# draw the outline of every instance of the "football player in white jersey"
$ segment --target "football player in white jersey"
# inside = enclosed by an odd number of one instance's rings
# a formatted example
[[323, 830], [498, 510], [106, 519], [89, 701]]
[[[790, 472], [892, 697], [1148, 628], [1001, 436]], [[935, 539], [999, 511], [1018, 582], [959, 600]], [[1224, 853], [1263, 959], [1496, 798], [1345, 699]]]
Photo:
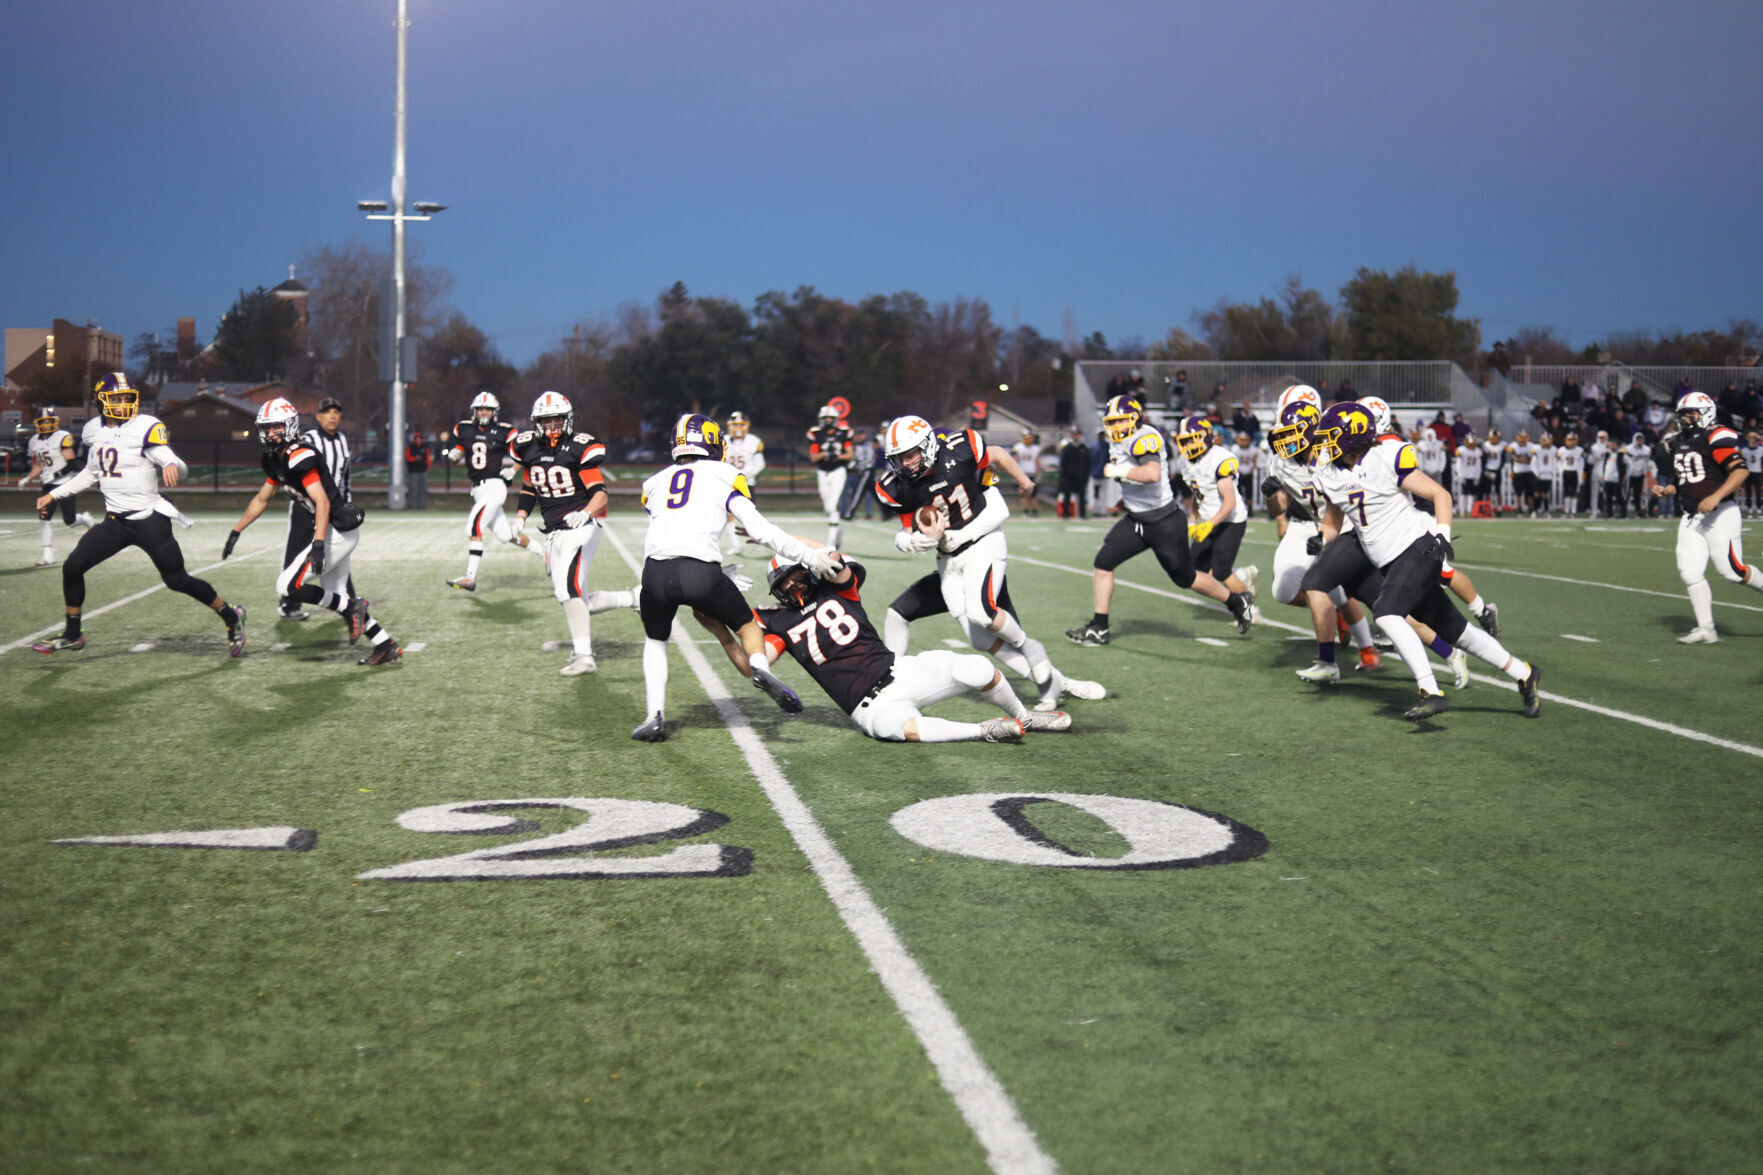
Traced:
[[1510, 469], [1516, 508], [1520, 515], [1534, 515], [1536, 487], [1534, 472], [1535, 450], [1527, 430], [1519, 429], [1513, 443], [1507, 446], [1507, 456]]
[[[51, 411], [46, 410], [34, 420], [36, 435], [31, 438], [28, 447], [31, 469], [17, 483], [22, 487], [35, 479], [47, 490], [52, 490], [77, 474], [74, 466], [76, 451], [75, 441], [71, 434], [60, 428], [59, 418]], [[91, 525], [94, 521], [88, 513], [75, 513], [75, 498], [70, 495], [59, 500], [63, 523], [73, 529], [82, 529]], [[48, 566], [54, 564], [53, 543], [53, 510], [40, 514], [43, 551], [37, 566]]]
[[245, 609], [230, 607], [210, 584], [189, 574], [169, 523], [173, 511], [158, 492], [161, 475], [167, 486], [175, 486], [188, 467], [170, 447], [167, 429], [157, 418], [139, 413], [139, 394], [122, 372], [104, 376], [96, 386], [103, 422], [89, 451], [85, 469], [36, 501], [40, 512], [83, 490], [98, 486], [105, 500], [106, 517], [87, 531], [63, 567], [63, 582], [66, 622], [62, 635], [33, 645], [35, 651], [46, 654], [84, 648], [81, 620], [85, 591], [84, 572], [133, 545], [146, 552], [167, 587], [193, 598], [217, 613], [226, 625], [230, 655], [237, 657], [245, 646]]
[[[743, 474], [750, 490], [755, 486], [766, 465], [763, 440], [752, 432], [750, 419], [745, 413], [737, 410], [729, 414], [724, 426], [724, 461]], [[747, 543], [747, 537], [739, 523], [731, 521], [727, 526], [722, 537], [721, 549], [726, 555], [738, 555]]]
[[1586, 451], [1580, 447], [1578, 433], [1568, 432], [1565, 436], [1557, 457], [1560, 474], [1562, 503], [1564, 515], [1571, 518], [1577, 516], [1580, 509], [1582, 486], [1586, 469]]
[[1038, 484], [1042, 463], [1042, 446], [1033, 430], [1024, 428], [1020, 441], [1012, 447], [1011, 454], [1030, 482], [1028, 486], [1019, 488], [1019, 509], [1027, 515], [1038, 516]]
[[[1372, 607], [1379, 627], [1389, 637], [1419, 683], [1421, 700], [1403, 716], [1419, 722], [1450, 709], [1426, 658], [1426, 646], [1407, 618], [1412, 617], [1433, 629], [1440, 654], [1448, 657], [1457, 645], [1500, 669], [1517, 682], [1527, 718], [1539, 715], [1538, 669], [1509, 653], [1494, 636], [1469, 627], [1441, 583], [1442, 565], [1450, 557], [1451, 495], [1420, 471], [1415, 447], [1397, 438], [1378, 440], [1370, 413], [1360, 404], [1342, 402], [1325, 411], [1313, 430], [1317, 483], [1328, 502], [1321, 525], [1325, 543], [1334, 542], [1350, 512], [1366, 556], [1381, 576]], [[1415, 509], [1416, 499], [1431, 505], [1431, 517]]]
[[1257, 566], [1244, 567], [1241, 577], [1235, 571], [1235, 561], [1246, 532], [1248, 504], [1239, 479], [1237, 462], [1226, 447], [1220, 446], [1207, 418], [1197, 414], [1185, 417], [1176, 425], [1175, 442], [1180, 454], [1175, 471], [1193, 491], [1192, 514], [1188, 530], [1195, 570], [1207, 572], [1229, 590], [1249, 597], [1251, 622], [1260, 618], [1254, 603]]
[[1546, 517], [1552, 511], [1554, 498], [1558, 490], [1559, 466], [1558, 457], [1559, 453], [1550, 434], [1544, 430], [1536, 444], [1533, 456], [1532, 472], [1535, 482], [1535, 503], [1533, 509], [1535, 515]]
[[1170, 454], [1161, 432], [1145, 419], [1143, 406], [1132, 396], [1120, 395], [1109, 399], [1103, 414], [1104, 431], [1109, 441], [1109, 459], [1103, 475], [1120, 483], [1124, 515], [1110, 529], [1094, 559], [1092, 581], [1094, 612], [1088, 624], [1065, 631], [1068, 639], [1080, 645], [1101, 646], [1110, 643], [1110, 607], [1115, 585], [1115, 568], [1149, 549], [1175, 585], [1227, 605], [1244, 633], [1251, 623], [1248, 596], [1230, 591], [1208, 573], [1196, 572], [1189, 554], [1186, 521], [1170, 486]]
[[[1311, 613], [1318, 643], [1317, 661], [1296, 673], [1301, 679], [1322, 685], [1339, 681], [1340, 673], [1336, 660], [1337, 612], [1347, 626], [1360, 656], [1356, 670], [1377, 671], [1382, 663], [1362, 607], [1337, 583], [1313, 592], [1304, 589], [1305, 576], [1316, 563], [1323, 546], [1318, 522], [1323, 506], [1311, 460], [1312, 430], [1321, 413], [1312, 403], [1296, 399], [1283, 409], [1269, 437], [1273, 448], [1266, 482], [1280, 540], [1275, 553], [1270, 591], [1274, 601], [1302, 608]], [[1314, 602], [1314, 597], [1323, 597], [1325, 604]]]
[[731, 632], [734, 642], [717, 634], [732, 663], [790, 714], [801, 711], [801, 700], [765, 667], [750, 660], [764, 649], [764, 635], [749, 606], [720, 563], [719, 537], [731, 513], [755, 542], [825, 578], [841, 565], [829, 549], [812, 548], [768, 522], [753, 503], [743, 474], [724, 462], [721, 425], [705, 416], [690, 414], [679, 417], [673, 432], [672, 464], [643, 482], [641, 504], [650, 517], [638, 604], [645, 632], [643, 656], [646, 720], [633, 731], [632, 739], [655, 743], [667, 738], [664, 714], [668, 664], [667, 645], [678, 609], [688, 607]]
[[1471, 432], [1461, 438], [1455, 457], [1456, 473], [1454, 484], [1456, 492], [1456, 511], [1466, 516], [1472, 515], [1475, 501], [1483, 495], [1483, 453], [1479, 442]]
[[1763, 514], [1763, 434], [1751, 431], [1746, 436], [1741, 452], [1748, 474], [1744, 487], [1744, 509], [1748, 516], [1755, 518]]

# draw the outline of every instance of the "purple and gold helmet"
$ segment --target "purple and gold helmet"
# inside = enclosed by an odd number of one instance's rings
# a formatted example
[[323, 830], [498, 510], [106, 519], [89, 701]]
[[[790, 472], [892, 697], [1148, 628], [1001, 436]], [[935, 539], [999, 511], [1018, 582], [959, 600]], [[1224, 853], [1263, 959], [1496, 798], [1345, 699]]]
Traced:
[[1341, 402], [1326, 409], [1313, 427], [1313, 460], [1318, 463], [1328, 462], [1345, 467], [1355, 464], [1375, 444], [1377, 437], [1376, 423], [1369, 409], [1357, 402]]
[[1322, 414], [1316, 405], [1303, 400], [1294, 400], [1281, 409], [1277, 423], [1270, 433], [1270, 444], [1274, 452], [1285, 460], [1302, 461], [1313, 445], [1312, 431]]

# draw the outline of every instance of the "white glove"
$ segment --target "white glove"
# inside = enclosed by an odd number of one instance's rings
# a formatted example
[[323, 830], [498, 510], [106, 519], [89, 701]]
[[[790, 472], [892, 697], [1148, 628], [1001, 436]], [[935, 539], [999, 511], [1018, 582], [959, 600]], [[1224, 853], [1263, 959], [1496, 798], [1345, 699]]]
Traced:
[[895, 535], [894, 544], [902, 553], [921, 553], [934, 550], [937, 544], [937, 538], [919, 531], [903, 529]]
[[743, 573], [741, 565], [737, 564], [726, 564], [721, 567], [723, 573], [739, 591], [744, 593], [752, 587], [754, 582], [751, 577]]
[[526, 521], [526, 516], [517, 514], [513, 519], [511, 525], [511, 533], [517, 537], [524, 529]]
[[836, 573], [842, 565], [842, 560], [835, 558], [835, 552], [828, 548], [810, 548], [806, 557], [803, 561], [803, 565], [809, 568], [817, 578], [825, 579]]
[[1104, 465], [1103, 472], [1104, 479], [1125, 480], [1134, 466], [1124, 462], [1110, 462]]
[[575, 511], [565, 515], [564, 520], [565, 525], [572, 529], [576, 529], [593, 524], [594, 518], [586, 509]]

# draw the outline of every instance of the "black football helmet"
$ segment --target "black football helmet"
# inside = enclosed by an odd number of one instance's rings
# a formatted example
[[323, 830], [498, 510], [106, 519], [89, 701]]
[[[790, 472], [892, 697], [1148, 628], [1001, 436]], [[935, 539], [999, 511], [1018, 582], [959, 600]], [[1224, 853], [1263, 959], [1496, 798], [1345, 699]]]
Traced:
[[818, 582], [811, 570], [799, 563], [787, 562], [774, 558], [767, 574], [767, 584], [771, 595], [785, 606], [800, 610], [806, 608]]

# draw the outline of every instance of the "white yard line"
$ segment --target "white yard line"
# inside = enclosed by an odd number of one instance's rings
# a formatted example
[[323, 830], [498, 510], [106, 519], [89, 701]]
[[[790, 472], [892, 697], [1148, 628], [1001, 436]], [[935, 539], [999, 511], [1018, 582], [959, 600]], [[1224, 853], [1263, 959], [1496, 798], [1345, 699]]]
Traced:
[[[164, 583], [156, 583], [151, 587], [106, 605], [82, 611], [82, 622], [134, 602], [163, 589]], [[45, 636], [62, 631], [63, 625], [60, 623], [28, 635], [0, 647], [0, 655], [25, 646]], [[234, 556], [225, 562], [237, 563], [265, 553], [282, 551], [282, 543]], [[191, 575], [199, 575], [222, 567], [222, 561], [190, 570]]]
[[[680, 639], [684, 629], [677, 623], [673, 635], [699, 682], [716, 707], [752, 773], [858, 943], [871, 966], [919, 1040], [948, 1094], [986, 1151], [991, 1169], [1001, 1175], [1052, 1173], [1058, 1167], [1041, 1148], [1011, 1100], [929, 978], [781, 770], [756, 731], [750, 725], [700, 649]], [[607, 538], [633, 573], [640, 577], [641, 567], [615, 529], [609, 528]]]
[[[1668, 734], [1763, 759], [1763, 748], [1719, 737], [1639, 715], [1540, 690], [1539, 696], [1548, 701], [1632, 723]], [[1223, 610], [1223, 606], [1190, 592], [1182, 593], [1135, 583], [1117, 577], [1115, 586], [1132, 588], [1159, 596], [1217, 610]], [[1092, 571], [1013, 554], [1010, 560], [1090, 577]], [[1510, 678], [1471, 674], [1474, 680], [1504, 689], [1516, 690], [1516, 685]], [[1258, 627], [1283, 629], [1290, 632], [1311, 633], [1310, 629], [1264, 618]], [[1587, 584], [1612, 587], [1617, 585]]]

